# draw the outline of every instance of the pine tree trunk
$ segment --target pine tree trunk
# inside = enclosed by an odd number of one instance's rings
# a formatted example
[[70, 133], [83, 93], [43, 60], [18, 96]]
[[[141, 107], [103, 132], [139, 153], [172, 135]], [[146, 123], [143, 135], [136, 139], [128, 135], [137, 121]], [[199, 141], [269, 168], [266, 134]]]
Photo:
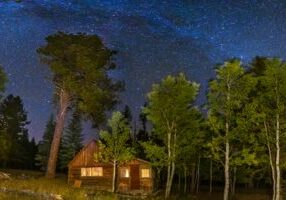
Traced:
[[200, 179], [200, 157], [199, 155], [198, 161], [198, 165], [197, 168], [198, 166], [197, 171], [197, 177], [196, 180], [197, 178], [196, 185], [196, 193], [200, 192], [199, 191]]
[[234, 167], [233, 175], [232, 188], [232, 196], [236, 195], [235, 194], [236, 184], [236, 167]]
[[228, 200], [229, 192], [229, 144], [230, 143], [226, 142], [226, 146], [225, 159], [225, 179], [224, 194], [224, 200]]
[[276, 150], [277, 148], [276, 155], [276, 200], [279, 200], [280, 198], [280, 187], [281, 189], [280, 180], [281, 177], [280, 172], [280, 127], [279, 114], [276, 114]]
[[170, 193], [169, 189], [170, 187], [171, 182], [170, 184], [171, 170], [171, 166], [172, 162], [170, 161], [171, 157], [171, 133], [168, 133], [168, 139], [167, 137], [168, 141], [167, 140], [168, 144], [168, 156], [169, 162], [168, 160], [167, 174], [167, 178], [166, 187], [165, 194], [165, 198], [168, 198]]
[[171, 190], [172, 186], [173, 179], [175, 171], [175, 164], [176, 163], [172, 162], [171, 173], [169, 183], [168, 185], [166, 198], [168, 198], [170, 195]]
[[186, 193], [187, 187], [187, 170], [185, 165], [184, 167], [184, 193]]
[[229, 152], [230, 150], [228, 136], [229, 125], [230, 124], [226, 123], [226, 134], [225, 151], [225, 162], [224, 166], [225, 170], [224, 168], [225, 179], [224, 194], [224, 198], [222, 199], [227, 200], [228, 200], [229, 194]]
[[273, 182], [272, 185], [273, 189], [272, 200], [275, 200], [276, 198], [276, 173], [273, 162], [272, 156], [272, 152], [269, 139], [268, 130], [266, 122], [264, 120], [264, 126], [266, 135], [266, 139], [269, 157], [270, 167], [271, 165], [272, 181]]
[[62, 89], [61, 88], [60, 95], [60, 104], [59, 109], [56, 120], [56, 124], [54, 133], [53, 140], [51, 146], [49, 158], [47, 167], [46, 176], [48, 178], [55, 178], [56, 168], [57, 161], [59, 149], [62, 133], [64, 128], [66, 113], [67, 113], [67, 109], [69, 105], [69, 94], [65, 91]]
[[167, 184], [166, 189], [165, 196], [166, 200], [170, 195], [171, 189], [172, 187], [172, 183], [175, 170], [175, 164], [176, 163], [172, 162], [170, 168], [170, 174], [168, 176]]
[[276, 172], [274, 167], [272, 158], [270, 156], [271, 162], [270, 160], [271, 164], [272, 178], [273, 184], [272, 182], [273, 185], [273, 189], [272, 200], [275, 200], [276, 198]]
[[191, 174], [191, 193], [194, 193], [195, 191], [195, 165], [192, 165]]
[[223, 199], [226, 200], [228, 200], [229, 196], [229, 187], [230, 183], [229, 176], [229, 158], [230, 152], [229, 135], [229, 117], [230, 111], [228, 105], [230, 101], [230, 85], [228, 82], [227, 87], [228, 87], [227, 96], [227, 103], [226, 101], [227, 106], [226, 115], [225, 132], [225, 161], [224, 166], [225, 182], [224, 191], [224, 195]]
[[181, 185], [181, 173], [179, 173], [178, 176], [178, 190], [180, 193]]
[[249, 189], [254, 189], [255, 188], [254, 179], [256, 172], [252, 172], [250, 175], [249, 179], [248, 188]]
[[114, 160], [113, 165], [113, 173], [112, 188], [112, 189], [113, 194], [116, 190], [116, 176], [117, 172], [116, 174], [117, 170], [116, 171], [117, 167], [117, 162], [118, 161]]
[[[176, 161], [172, 160], [168, 167], [168, 177], [166, 190], [165, 195], [166, 200], [170, 195], [171, 190], [172, 186], [173, 179], [175, 171], [175, 162]], [[175, 133], [174, 138], [173, 151], [171, 151], [171, 133], [168, 137], [169, 140], [170, 138], [170, 142], [168, 142], [168, 147], [169, 159], [173, 158], [173, 160], [176, 154], [175, 152], [176, 142], [176, 135]]]
[[211, 159], [210, 162], [210, 176], [209, 189], [209, 193], [212, 193], [212, 187], [213, 173], [213, 165], [212, 167], [213, 164]]

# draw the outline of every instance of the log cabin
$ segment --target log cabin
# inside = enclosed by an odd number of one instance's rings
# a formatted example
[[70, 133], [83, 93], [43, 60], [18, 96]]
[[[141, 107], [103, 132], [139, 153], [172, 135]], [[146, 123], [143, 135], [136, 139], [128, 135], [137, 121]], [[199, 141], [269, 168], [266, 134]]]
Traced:
[[[99, 150], [98, 145], [96, 140], [91, 140], [73, 159], [68, 165], [68, 182], [76, 187], [92, 187], [98, 190], [102, 190], [111, 191], [112, 187], [113, 169], [113, 163], [96, 162], [94, 158], [94, 154]], [[154, 187], [153, 176], [154, 178], [154, 173], [149, 162], [138, 158], [132, 160], [118, 166], [117, 171], [116, 184], [117, 192], [121, 193], [130, 194], [148, 194], [153, 192]]]

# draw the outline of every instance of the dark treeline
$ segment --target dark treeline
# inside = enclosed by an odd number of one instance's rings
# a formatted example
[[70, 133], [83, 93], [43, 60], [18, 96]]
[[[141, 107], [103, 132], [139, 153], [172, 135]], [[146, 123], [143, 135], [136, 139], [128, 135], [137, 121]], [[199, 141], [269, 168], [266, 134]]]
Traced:
[[5, 168], [6, 167], [13, 168], [34, 169], [35, 165], [35, 155], [37, 151], [37, 147], [34, 139], [29, 139], [28, 131], [26, 127], [29, 123], [27, 120], [27, 114], [24, 109], [22, 101], [19, 96], [9, 95], [3, 99], [0, 104], [0, 115], [1, 119], [0, 138], [0, 144], [1, 148], [0, 155], [0, 166]]
[[[59, 152], [59, 160], [57, 163], [57, 170], [61, 172], [66, 172], [68, 164], [79, 150], [83, 147], [83, 139], [81, 122], [82, 122], [81, 118], [79, 114], [75, 112], [72, 117], [69, 123], [64, 132], [63, 137], [61, 141]], [[55, 128], [55, 122], [52, 114], [46, 125], [45, 132], [44, 132], [42, 140], [39, 141], [38, 147], [38, 151], [35, 158], [36, 163], [34, 164], [43, 171], [46, 171], [46, 169], [50, 152], [51, 145]]]
[[[27, 114], [24, 108], [22, 100], [19, 96], [8, 95], [7, 97], [3, 98], [0, 104], [0, 117], [1, 121], [0, 126], [0, 144], [1, 148], [0, 153], [0, 168], [23, 169], [36, 169], [45, 171], [49, 154], [55, 126], [55, 123], [52, 115], [47, 123], [46, 128], [43, 135], [43, 139], [36, 143], [34, 138], [30, 139], [27, 126], [30, 122], [28, 121]], [[66, 129], [63, 137], [61, 143], [59, 162], [57, 167], [58, 171], [65, 172], [67, 168], [68, 163], [82, 147], [82, 143], [83, 139], [82, 132], [80, 115], [75, 113]], [[3, 78], [3, 84], [5, 82]]]
[[[29, 141], [26, 126], [28, 124], [27, 117], [20, 98], [11, 96], [3, 99], [0, 107], [1, 121], [0, 144], [1, 142], [0, 160], [3, 167], [33, 168], [37, 167], [45, 171], [47, 178], [54, 178], [56, 169], [65, 171], [68, 163], [82, 147], [82, 131], [81, 124], [83, 120], [90, 120], [99, 133], [100, 155], [94, 155], [96, 161], [100, 159], [114, 163], [114, 172], [118, 165], [135, 157], [143, 158], [150, 161], [156, 172], [156, 188], [164, 188], [166, 199], [174, 190], [183, 193], [195, 193], [207, 188], [210, 193], [218, 189], [223, 190], [224, 200], [229, 199], [231, 195], [235, 195], [236, 188], [265, 188], [272, 189], [272, 200], [279, 200], [282, 194], [282, 184], [284, 180], [285, 162], [286, 94], [286, 64], [282, 59], [257, 57], [245, 67], [238, 59], [229, 60], [217, 67], [214, 79], [209, 81], [209, 86], [207, 92], [207, 101], [202, 107], [195, 105], [200, 88], [199, 84], [190, 80], [182, 73], [165, 77], [160, 83], [154, 84], [151, 90], [147, 95], [147, 101], [142, 107], [138, 122], [134, 123], [129, 106], [125, 106], [122, 112], [115, 111], [109, 120], [106, 120], [107, 111], [112, 111], [118, 100], [118, 95], [122, 88], [122, 83], [111, 79], [108, 75], [109, 70], [115, 69], [113, 55], [117, 53], [107, 48], [97, 36], [91, 36], [83, 34], [68, 34], [60, 32], [46, 38], [46, 44], [37, 50], [42, 60], [52, 71], [52, 80], [55, 85], [55, 100], [57, 108], [56, 116], [51, 116], [47, 124], [42, 139], [36, 147], [34, 140]], [[4, 84], [0, 88], [4, 91], [5, 76], [2, 72], [0, 78]], [[114, 178], [113, 191], [116, 191]]]

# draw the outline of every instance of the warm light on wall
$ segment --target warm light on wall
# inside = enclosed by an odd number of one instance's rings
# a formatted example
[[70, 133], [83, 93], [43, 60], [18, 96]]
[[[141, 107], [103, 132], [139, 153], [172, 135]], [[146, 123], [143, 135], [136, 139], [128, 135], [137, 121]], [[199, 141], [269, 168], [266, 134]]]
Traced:
[[103, 168], [101, 167], [93, 167], [89, 168], [81, 168], [81, 176], [103, 176]]
[[130, 177], [130, 173], [128, 168], [121, 168], [121, 177], [128, 178]]
[[141, 169], [141, 178], [150, 178], [150, 169]]

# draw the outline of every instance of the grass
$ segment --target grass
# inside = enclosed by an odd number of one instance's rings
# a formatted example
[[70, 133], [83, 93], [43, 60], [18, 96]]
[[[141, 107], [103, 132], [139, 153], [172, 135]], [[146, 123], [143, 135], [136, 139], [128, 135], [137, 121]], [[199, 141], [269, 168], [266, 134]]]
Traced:
[[52, 180], [47, 179], [43, 178], [33, 178], [28, 180], [24, 179], [19, 179], [7, 180], [0, 183], [0, 187], [4, 187], [9, 189], [20, 190], [32, 190], [33, 192], [40, 193], [45, 194], [43, 193], [57, 194], [61, 195], [66, 199], [77, 199], [81, 200], [82, 199], [86, 199], [84, 191], [81, 189], [75, 189], [67, 185], [65, 181], [61, 178], [59, 178]]
[[[8, 189], [21, 191], [24, 190], [29, 190], [41, 194], [56, 194], [61, 195], [64, 199], [73, 200], [99, 199], [106, 200], [111, 200], [116, 199], [113, 194], [108, 193], [104, 192], [93, 191], [92, 189], [80, 188], [74, 188], [67, 184], [66, 176], [59, 176], [55, 179], [48, 179], [44, 178], [43, 173], [39, 172], [32, 171], [14, 170], [0, 170], [11, 175], [12, 180], [5, 180], [0, 182], [0, 188], [4, 187]], [[5, 194], [1, 193], [0, 200], [5, 199], [11, 199], [13, 198], [7, 198], [12, 195], [16, 195], [17, 194]], [[86, 195], [92, 193], [94, 194], [91, 198]], [[26, 197], [21, 196], [20, 200]], [[16, 199], [16, 196], [12, 199]], [[32, 197], [28, 198], [31, 199]]]
[[34, 198], [30, 196], [25, 196], [18, 194], [12, 194], [0, 193], [0, 200], [38, 200], [36, 197]]
[[[66, 176], [60, 175], [55, 179], [48, 179], [44, 178], [44, 174], [41, 172], [32, 171], [14, 170], [0, 170], [10, 174], [12, 178], [11, 180], [0, 181], [0, 188], [4, 187], [15, 191], [28, 190], [38, 193], [43, 194], [57, 194], [62, 196], [66, 200], [116, 200], [131, 199], [129, 198], [123, 198], [114, 194], [108, 192], [98, 191], [86, 188], [74, 188], [67, 184]], [[217, 200], [222, 200], [222, 193], [214, 193], [210, 196], [207, 192], [198, 194], [197, 196], [185, 195], [173, 195], [170, 200], [210, 200], [208, 199]], [[269, 200], [270, 196], [264, 191], [254, 191], [250, 193], [242, 192], [236, 195], [236, 197], [232, 200]], [[11, 200], [9, 199], [18, 200], [38, 200], [41, 198], [38, 197], [20, 194], [16, 192], [2, 193], [0, 191], [0, 200]], [[147, 200], [159, 200], [164, 199], [163, 194], [155, 197], [149, 198]], [[91, 194], [93, 195], [86, 195]]]

